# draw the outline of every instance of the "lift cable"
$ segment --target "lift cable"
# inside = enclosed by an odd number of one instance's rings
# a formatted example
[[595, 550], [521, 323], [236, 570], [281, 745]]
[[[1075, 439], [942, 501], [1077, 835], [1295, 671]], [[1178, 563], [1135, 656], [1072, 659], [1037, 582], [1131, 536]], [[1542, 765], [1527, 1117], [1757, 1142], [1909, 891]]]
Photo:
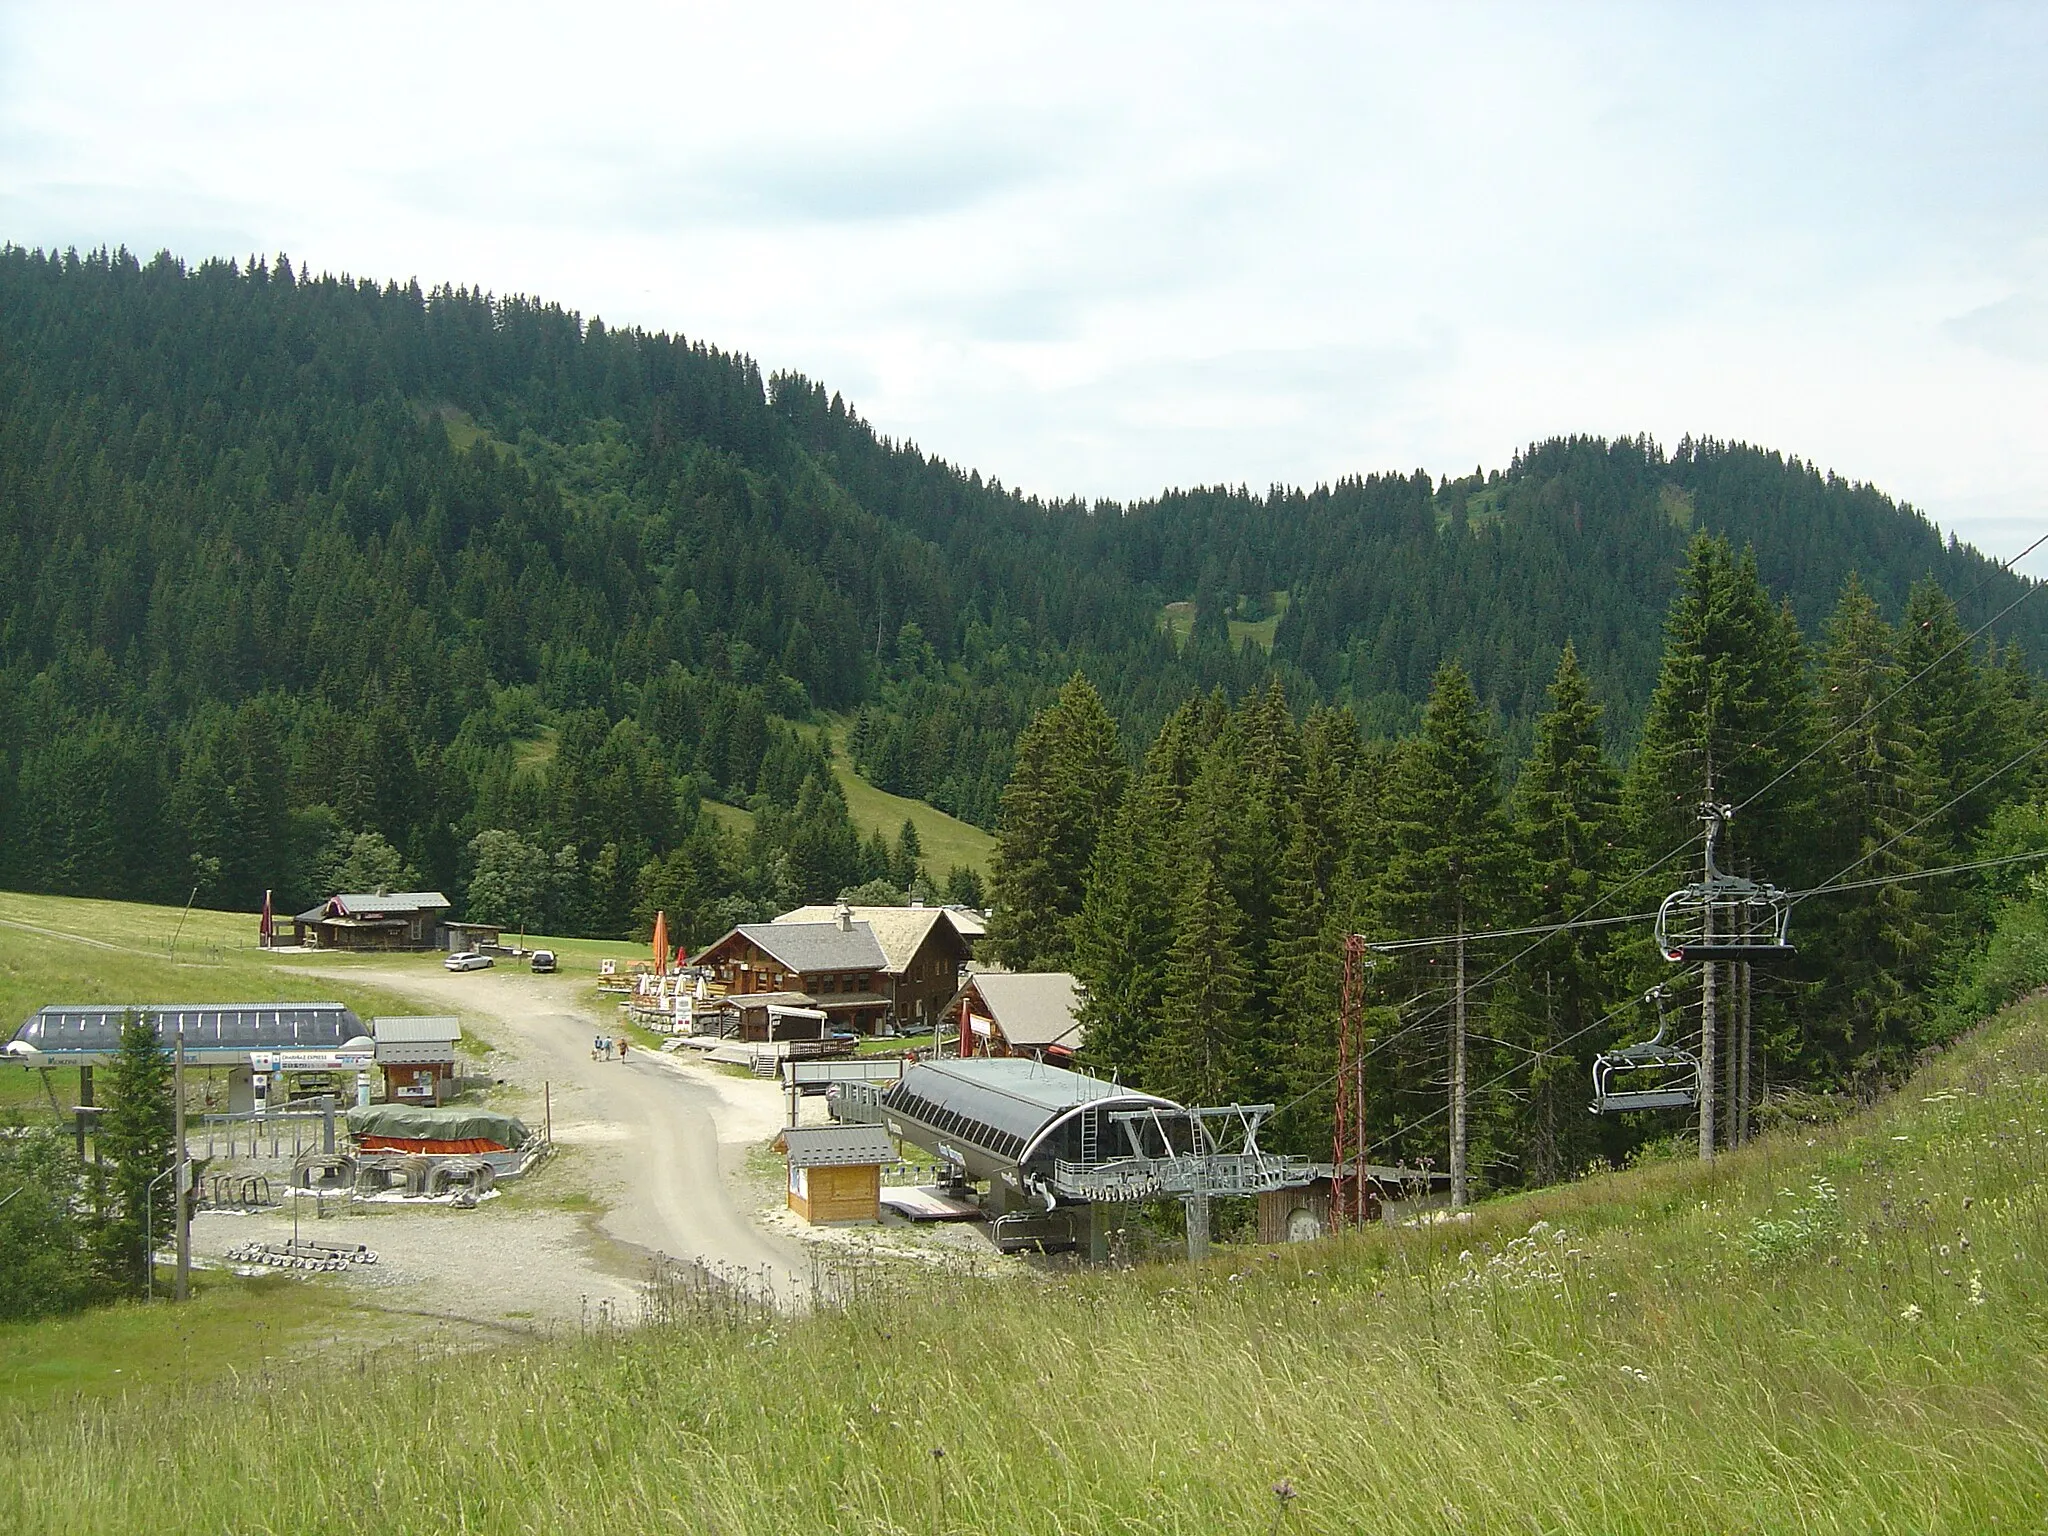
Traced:
[[1838, 881], [1936, 817], [1945, 813], [1966, 798], [2014, 768], [2048, 750], [2048, 738], [2044, 738], [1950, 799], [1855, 860], [1817, 887], [1802, 894], [1801, 899], [1828, 893]]
[[[1631, 998], [1581, 1030], [1538, 1049], [1476, 1035], [1470, 1036], [1524, 1052], [1529, 1059], [1518, 1062], [1471, 1089], [1473, 1097], [1545, 1059], [1564, 1060], [1557, 1052], [1636, 1006], [1639, 1000]], [[2048, 850], [2044, 850], [1928, 870], [1908, 872], [1857, 882], [1825, 886], [1793, 894], [1799, 898], [1850, 891], [2048, 858]], [[1447, 1104], [1402, 1127], [1404, 1133], [1430, 1123], [1448, 1112]], [[1383, 1140], [1375, 1145], [1384, 1146], [1388, 1141]]]
[[[1732, 808], [1735, 813], [1747, 808], [1850, 731], [1862, 725], [1870, 716], [1917, 683], [1945, 661], [1970, 645], [2048, 584], [2048, 581], [2030, 581], [2022, 594], [1875, 703], [1812, 748], [1807, 753]], [[1585, 908], [1576, 916], [1583, 917], [1620, 892], [1650, 876], [1699, 843], [1706, 834], [1698, 832]], [[2046, 532], [2008, 560], [2000, 563], [1963, 597], [1966, 602], [1999, 574], [2006, 571], [2048, 541]], [[1751, 749], [1756, 749], [1774, 740], [1792, 724], [1788, 719]]]
[[[1793, 900], [1804, 900], [1816, 896], [1837, 894], [1901, 883], [2048, 859], [2048, 850], [2033, 851], [1924, 870], [1905, 872], [1853, 882], [1829, 883], [1806, 890], [1787, 893]], [[1640, 1000], [1631, 998], [1594, 1023], [1558, 1041], [1552, 1042], [1541, 1048], [1535, 1048], [1469, 1031], [1469, 1038], [1523, 1052], [1530, 1059], [1508, 1069], [1502, 1074], [1472, 1090], [1475, 1094], [1500, 1081], [1506, 1076], [1544, 1059], [1564, 1059], [1556, 1055], [1558, 1051], [1637, 1005]], [[1361, 1060], [1368, 1059], [1383, 1047], [1389, 1046], [1427, 1026], [1443, 1009], [1439, 1006], [1391, 1035], [1376, 1040], [1361, 1056]], [[1294, 1107], [1333, 1082], [1338, 1074], [1331, 1073], [1278, 1108], [1276, 1116]], [[1496, 971], [1467, 986], [1468, 996], [1489, 985], [1495, 979]], [[1467, 941], [1483, 937], [1502, 937], [1518, 931], [1509, 930], [1496, 934], [1466, 934]], [[2048, 748], [2048, 742], [2045, 742], [2023, 757]], [[1417, 1125], [1427, 1123], [1431, 1116], [1410, 1124]], [[1429, 941], [1406, 941], [1412, 945]], [[1455, 941], [1455, 934], [1443, 942]], [[2009, 768], [2017, 764], [2017, 760], [2005, 766]], [[1965, 796], [1981, 785], [1964, 792]], [[1436, 1113], [1447, 1113], [1447, 1107]], [[1873, 855], [1881, 850], [1873, 850]], [[1940, 810], [1931, 814], [1938, 815]]]
[[[1672, 860], [1702, 841], [1705, 834], [1701, 832], [1692, 835], [1665, 854], [1592, 900], [1562, 924], [1548, 925], [1529, 943], [1467, 987], [1467, 993], [1490, 982], [1519, 962], [1557, 932], [1571, 931], [1579, 926], [1595, 926], [1587, 919], [1600, 907], [1664, 867]], [[1885, 699], [1874, 705], [1855, 721], [1843, 727], [1767, 784], [1744, 799], [1738, 809], [1748, 806], [1839, 737], [1859, 724], [1871, 713], [1926, 676], [1932, 669], [1964, 647], [1972, 643], [1994, 624], [2009, 614], [2048, 582], [2032, 582], [2020, 596], [1909, 679]], [[1368, 1059], [1384, 1046], [1388, 1046], [1428, 1024], [1436, 1015], [1449, 1010], [1453, 1002], [1447, 1001], [1393, 1035], [1380, 1038], [1360, 1056], [1360, 1063]], [[1341, 1074], [1333, 1073], [1276, 1110], [1276, 1115], [1284, 1112], [1335, 1080]], [[2044, 543], [2048, 543], [2048, 533], [2044, 533], [2020, 552], [1998, 566], [1998, 570], [2006, 570]], [[1967, 596], [1972, 596], [1993, 578], [1995, 572], [1983, 579]], [[1963, 795], [1974, 793], [1977, 785]], [[1468, 943], [1473, 936], [1467, 933]]]

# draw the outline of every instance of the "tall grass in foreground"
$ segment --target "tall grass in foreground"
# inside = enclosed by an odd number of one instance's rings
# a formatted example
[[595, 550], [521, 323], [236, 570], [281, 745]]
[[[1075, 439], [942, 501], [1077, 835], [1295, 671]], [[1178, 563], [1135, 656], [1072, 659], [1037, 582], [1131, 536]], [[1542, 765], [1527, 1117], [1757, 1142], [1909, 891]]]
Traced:
[[1230, 1257], [1213, 1264], [1005, 1284], [949, 1279], [858, 1288], [841, 1309], [792, 1320], [741, 1307], [677, 1308], [691, 1322], [519, 1350], [245, 1378], [232, 1385], [0, 1418], [0, 1529], [26, 1532], [1243, 1532], [2032, 1531], [2048, 1508], [2048, 1264], [2048, 1008], [2036, 1004], [1975, 1036], [1880, 1109], [1823, 1132], [1776, 1137], [1710, 1171], [1672, 1164], [1488, 1205], [1469, 1222]]

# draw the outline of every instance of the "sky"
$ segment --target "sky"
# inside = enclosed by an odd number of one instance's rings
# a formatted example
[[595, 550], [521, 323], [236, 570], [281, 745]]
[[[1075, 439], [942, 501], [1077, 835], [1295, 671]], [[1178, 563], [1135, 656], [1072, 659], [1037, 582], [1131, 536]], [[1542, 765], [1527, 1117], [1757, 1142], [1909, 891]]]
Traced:
[[1042, 496], [1130, 499], [1189, 484], [1311, 484], [1358, 472], [1503, 468], [1522, 445], [1563, 433], [1745, 439], [1873, 483], [2001, 559], [2048, 529], [2048, 6], [1065, 4], [439, 5], [55, 6], [0, 0], [0, 241], [208, 257], [285, 252], [311, 269], [537, 295], [612, 324], [680, 332], [838, 389], [882, 433]]

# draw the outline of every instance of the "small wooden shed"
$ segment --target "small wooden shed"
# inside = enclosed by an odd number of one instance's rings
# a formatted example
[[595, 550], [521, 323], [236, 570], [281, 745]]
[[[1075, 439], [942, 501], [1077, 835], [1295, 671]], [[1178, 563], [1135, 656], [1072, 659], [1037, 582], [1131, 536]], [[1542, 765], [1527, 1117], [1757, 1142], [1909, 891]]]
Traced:
[[880, 1217], [880, 1166], [896, 1161], [898, 1155], [892, 1139], [882, 1127], [863, 1123], [787, 1128], [780, 1137], [788, 1158], [788, 1206], [810, 1224], [878, 1221]]

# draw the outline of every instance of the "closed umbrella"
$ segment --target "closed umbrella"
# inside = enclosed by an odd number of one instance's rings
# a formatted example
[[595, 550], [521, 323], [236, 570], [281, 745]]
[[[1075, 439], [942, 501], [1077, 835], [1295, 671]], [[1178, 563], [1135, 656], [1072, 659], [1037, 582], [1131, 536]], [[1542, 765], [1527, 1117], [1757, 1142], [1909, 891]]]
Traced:
[[665, 911], [658, 911], [654, 927], [652, 947], [657, 975], [666, 975], [668, 966], [668, 943]]

